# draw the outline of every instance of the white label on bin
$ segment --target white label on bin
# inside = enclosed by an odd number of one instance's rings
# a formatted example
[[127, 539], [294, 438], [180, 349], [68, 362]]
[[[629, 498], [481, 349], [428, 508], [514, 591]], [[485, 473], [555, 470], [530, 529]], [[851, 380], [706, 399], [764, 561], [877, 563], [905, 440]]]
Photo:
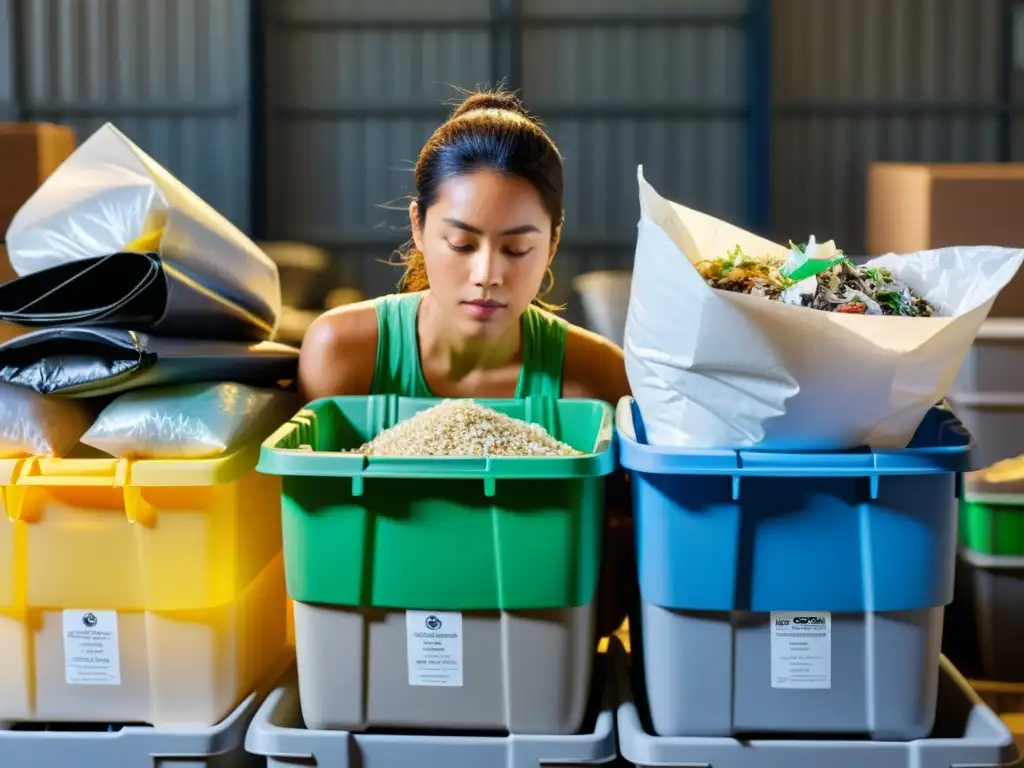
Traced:
[[457, 612], [436, 612], [408, 610], [406, 614], [408, 675], [409, 686], [430, 686], [463, 687], [463, 649], [462, 614]]
[[771, 626], [771, 677], [772, 689], [831, 689], [831, 613], [807, 612], [772, 612], [770, 616]]
[[63, 625], [66, 683], [82, 685], [121, 685], [119, 655], [117, 611], [99, 611], [65, 610], [63, 614]]

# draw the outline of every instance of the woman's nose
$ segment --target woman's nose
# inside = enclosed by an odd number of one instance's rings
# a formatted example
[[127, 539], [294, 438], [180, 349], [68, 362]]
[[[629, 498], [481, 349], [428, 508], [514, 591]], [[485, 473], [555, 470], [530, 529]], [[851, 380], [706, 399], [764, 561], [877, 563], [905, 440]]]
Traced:
[[486, 246], [479, 249], [474, 256], [472, 271], [472, 282], [482, 287], [493, 287], [501, 284], [501, 260], [499, 255], [492, 249]]

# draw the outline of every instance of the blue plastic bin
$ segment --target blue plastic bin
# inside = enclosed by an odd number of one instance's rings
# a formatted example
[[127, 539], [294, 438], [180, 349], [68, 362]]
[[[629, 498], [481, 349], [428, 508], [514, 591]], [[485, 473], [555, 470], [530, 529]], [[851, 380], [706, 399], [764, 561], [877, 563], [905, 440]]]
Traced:
[[644, 445], [642, 423], [634, 403], [627, 397], [616, 408], [620, 463], [631, 474], [641, 606], [638, 632], [653, 727], [662, 736], [728, 736], [750, 733], [864, 734], [876, 739], [909, 740], [926, 736], [934, 721], [944, 606], [953, 599], [959, 473], [970, 469], [971, 437], [952, 413], [935, 407], [928, 415], [908, 449], [799, 452], [674, 449]]

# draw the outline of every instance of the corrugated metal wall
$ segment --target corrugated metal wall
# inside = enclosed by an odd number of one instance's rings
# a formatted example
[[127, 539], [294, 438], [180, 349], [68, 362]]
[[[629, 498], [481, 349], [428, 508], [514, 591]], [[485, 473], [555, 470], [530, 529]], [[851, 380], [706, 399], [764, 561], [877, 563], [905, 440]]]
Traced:
[[267, 79], [268, 123], [268, 237], [322, 244], [336, 255], [337, 280], [372, 295], [393, 290], [398, 272], [383, 263], [407, 236], [407, 197], [412, 191], [412, 169], [419, 150], [448, 112], [444, 104], [459, 96], [454, 86], [471, 87], [491, 77], [492, 42], [489, 0], [381, 0], [340, 3], [311, 0], [281, 0], [268, 4]]
[[[657, 188], [673, 198], [744, 224], [751, 216], [749, 172], [755, 163], [747, 122], [759, 92], [749, 86], [750, 0], [260, 0], [0, 0], [0, 117], [67, 121], [85, 135], [110, 118], [193, 189], [243, 228], [274, 238], [320, 242], [337, 254], [337, 278], [373, 294], [393, 288], [397, 271], [381, 263], [407, 236], [406, 202], [417, 152], [463, 88], [491, 85], [504, 77], [545, 121], [566, 157], [568, 218], [558, 265], [556, 300], [571, 300], [571, 316], [579, 318], [568, 280], [579, 270], [629, 266], [637, 216], [635, 169], [640, 162]], [[1024, 157], [1024, 123], [1011, 103], [1024, 84], [1009, 65], [1024, 49], [1008, 50], [1024, 30], [1010, 0], [771, 0], [773, 39], [772, 229], [777, 239], [832, 236], [850, 253], [862, 252], [864, 240], [864, 178], [870, 160], [994, 160]], [[253, 104], [250, 100], [251, 16], [266, 7], [265, 126], [266, 174], [252, 164]], [[266, 194], [266, 219], [250, 219], [251, 198]]]
[[779, 239], [803, 240], [810, 234], [833, 239], [850, 254], [861, 254], [865, 246], [865, 176], [871, 160], [924, 161], [994, 161], [1008, 159], [1009, 96], [1005, 60], [1008, 25], [1005, 2], [998, 0], [777, 0], [773, 3], [775, 120], [774, 125], [773, 229]]
[[[744, 28], [747, 0], [526, 0], [521, 5], [483, 0], [447, 0], [425, 4], [409, 0], [333, 3], [310, 0], [279, 0], [270, 5], [268, 55], [270, 238], [315, 241], [337, 253], [338, 278], [371, 294], [392, 290], [399, 272], [382, 263], [407, 236], [406, 196], [412, 193], [411, 170], [421, 146], [461, 96], [455, 87], [472, 88], [507, 80], [545, 122], [565, 157], [567, 172], [567, 222], [556, 266], [555, 300], [569, 303], [570, 317], [581, 317], [570, 287], [571, 276], [583, 270], [630, 266], [638, 214], [636, 165], [644, 162], [647, 177], [669, 195], [736, 220], [744, 217]], [[392, 202], [399, 211], [384, 210]]]
[[0, 120], [12, 120], [17, 118], [17, 112], [14, 97], [13, 36], [12, 0], [0, 0]]
[[[244, 230], [249, 224], [248, 72], [249, 0], [2, 0], [0, 18], [8, 20], [8, 61], [14, 61], [13, 71], [0, 67], [0, 104], [9, 99], [9, 117], [71, 124], [82, 139], [110, 120], [198, 194]], [[4, 35], [0, 33], [0, 55], [4, 52]]]
[[746, 128], [745, 45], [747, 0], [669, 0], [626, 3], [616, 0], [525, 0], [523, 7], [523, 95], [532, 110], [542, 117], [564, 156], [567, 174], [565, 232], [555, 265], [556, 287], [553, 297], [575, 309], [570, 277], [586, 270], [631, 267], [639, 209], [636, 170], [641, 163], [647, 180], [669, 197], [740, 222], [746, 218], [744, 193]]

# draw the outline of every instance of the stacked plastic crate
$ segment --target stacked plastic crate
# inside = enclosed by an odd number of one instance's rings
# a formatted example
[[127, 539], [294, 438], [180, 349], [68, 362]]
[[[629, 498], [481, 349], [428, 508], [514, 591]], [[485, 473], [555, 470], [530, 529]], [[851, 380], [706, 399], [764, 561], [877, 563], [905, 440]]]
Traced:
[[620, 403], [616, 416], [620, 461], [632, 476], [640, 604], [632, 623], [633, 696], [619, 707], [618, 730], [623, 756], [637, 765], [713, 765], [723, 767], [805, 766], [1003, 764], [1017, 758], [1011, 735], [940, 652], [944, 607], [953, 597], [959, 473], [969, 468], [970, 436], [949, 410], [933, 408], [907, 449], [883, 451], [805, 452], [676, 449], [647, 445], [640, 412], [629, 398]]
[[279, 479], [255, 473], [258, 440], [228, 455], [208, 460], [137, 460], [102, 458], [0, 460], [5, 518], [0, 525], [0, 650], [6, 660], [0, 671], [0, 754], [4, 765], [62, 765], [151, 766], [159, 755], [192, 756], [199, 765], [230, 748], [242, 755], [245, 729], [263, 695], [287, 666], [292, 651], [286, 645], [284, 571], [280, 529]]
[[970, 429], [978, 445], [978, 470], [965, 475], [960, 521], [960, 566], [958, 578], [964, 580], [958, 593], [959, 623], [947, 627], [947, 643], [952, 635], [972, 632], [974, 637], [960, 639], [960, 647], [977, 651], [977, 657], [964, 660], [977, 663], [977, 672], [986, 682], [977, 684], [978, 689], [1016, 687], [1013, 712], [1020, 712], [1019, 703], [1024, 700], [1024, 318], [989, 318], [983, 326], [963, 364], [950, 401], [958, 415]]
[[361, 766], [468, 766], [610, 761], [615, 756], [613, 721], [595, 624], [604, 519], [606, 477], [615, 470], [612, 409], [597, 401], [538, 399], [478, 401], [504, 414], [542, 426], [583, 455], [563, 457], [386, 457], [352, 452], [380, 432], [436, 404], [437, 400], [375, 396], [330, 398], [313, 402], [265, 442], [259, 470], [281, 478], [284, 547], [288, 594], [294, 602], [297, 681], [271, 694], [251, 725], [246, 748], [278, 766], [296, 755], [310, 756], [318, 765], [348, 765], [353, 748], [359, 752]]

